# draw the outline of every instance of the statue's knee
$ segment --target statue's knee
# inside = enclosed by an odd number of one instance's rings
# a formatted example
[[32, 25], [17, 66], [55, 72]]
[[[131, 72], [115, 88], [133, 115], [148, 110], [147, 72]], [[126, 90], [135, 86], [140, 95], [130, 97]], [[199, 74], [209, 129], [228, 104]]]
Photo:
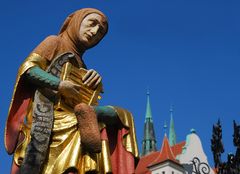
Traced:
[[113, 124], [117, 123], [118, 119], [118, 115], [116, 111], [115, 111], [113, 107], [109, 106], [96, 106], [95, 105], [94, 110], [97, 116], [98, 120], [98, 121], [103, 122], [107, 124]]
[[79, 103], [81, 104], [77, 104], [74, 109], [75, 110], [86, 110], [89, 106], [88, 105], [84, 103]]
[[117, 115], [117, 114], [113, 108], [109, 106], [98, 106], [94, 107], [94, 110], [99, 117], [103, 117], [101, 116], [106, 117], [116, 117]]
[[82, 113], [94, 112], [91, 106], [88, 105], [84, 103], [79, 103], [81, 104], [77, 104], [74, 108], [74, 111], [76, 115], [78, 115]]

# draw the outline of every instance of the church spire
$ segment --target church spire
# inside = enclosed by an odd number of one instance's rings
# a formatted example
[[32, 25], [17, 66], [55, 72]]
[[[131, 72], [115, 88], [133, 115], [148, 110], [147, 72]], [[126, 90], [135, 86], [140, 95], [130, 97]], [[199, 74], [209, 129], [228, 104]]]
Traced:
[[145, 122], [148, 121], [152, 122], [152, 116], [150, 102], [150, 93], [148, 89], [147, 94], [147, 104], [146, 109]]
[[172, 146], [176, 144], [176, 135], [174, 127], [173, 112], [173, 106], [171, 106], [170, 111], [170, 120], [169, 135], [169, 140], [170, 146]]
[[147, 92], [147, 102], [146, 111], [144, 127], [144, 138], [142, 142], [142, 156], [146, 155], [151, 152], [156, 151], [156, 141], [154, 129], [152, 117], [150, 102], [150, 94], [148, 90]]

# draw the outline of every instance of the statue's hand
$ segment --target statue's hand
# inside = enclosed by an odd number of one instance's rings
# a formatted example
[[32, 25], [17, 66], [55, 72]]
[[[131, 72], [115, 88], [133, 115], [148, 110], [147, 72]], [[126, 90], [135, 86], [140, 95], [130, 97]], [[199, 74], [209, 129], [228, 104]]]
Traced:
[[102, 79], [102, 78], [99, 73], [98, 74], [95, 70], [92, 69], [88, 70], [88, 71], [82, 79], [84, 83], [84, 85], [85, 85], [93, 89], [95, 89], [100, 83]]
[[80, 92], [79, 93], [80, 89], [80, 86], [71, 82], [72, 81], [65, 80], [63, 81], [61, 81], [58, 87], [58, 90], [59, 94], [66, 98], [77, 100], [79, 100]]

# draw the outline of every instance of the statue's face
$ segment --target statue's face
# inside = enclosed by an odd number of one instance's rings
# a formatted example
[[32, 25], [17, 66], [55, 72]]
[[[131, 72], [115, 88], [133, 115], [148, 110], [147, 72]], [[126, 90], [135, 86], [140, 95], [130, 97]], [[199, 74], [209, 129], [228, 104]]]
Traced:
[[94, 45], [99, 41], [101, 40], [105, 33], [107, 27], [105, 23], [103, 23], [103, 17], [96, 13], [91, 13], [85, 17], [80, 25], [79, 34], [79, 38], [82, 43], [87, 47], [90, 47]]

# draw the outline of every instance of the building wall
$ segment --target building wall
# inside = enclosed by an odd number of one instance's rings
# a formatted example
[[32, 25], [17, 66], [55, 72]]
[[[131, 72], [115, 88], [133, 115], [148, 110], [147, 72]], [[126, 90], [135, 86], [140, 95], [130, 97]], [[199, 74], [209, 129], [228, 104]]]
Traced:
[[204, 152], [201, 141], [198, 135], [194, 132], [193, 132], [187, 136], [185, 148], [184, 146], [182, 153], [177, 158], [187, 171], [191, 174], [192, 172], [196, 172], [191, 161], [196, 157], [199, 159], [201, 164], [200, 168], [206, 165], [209, 167], [209, 174], [214, 174], [214, 172], [211, 168], [208, 162], [207, 157]]
[[150, 168], [151, 172], [151, 174], [186, 174], [186, 171], [185, 173], [184, 169], [177, 165], [171, 162], [166, 162], [161, 164], [160, 164]]

